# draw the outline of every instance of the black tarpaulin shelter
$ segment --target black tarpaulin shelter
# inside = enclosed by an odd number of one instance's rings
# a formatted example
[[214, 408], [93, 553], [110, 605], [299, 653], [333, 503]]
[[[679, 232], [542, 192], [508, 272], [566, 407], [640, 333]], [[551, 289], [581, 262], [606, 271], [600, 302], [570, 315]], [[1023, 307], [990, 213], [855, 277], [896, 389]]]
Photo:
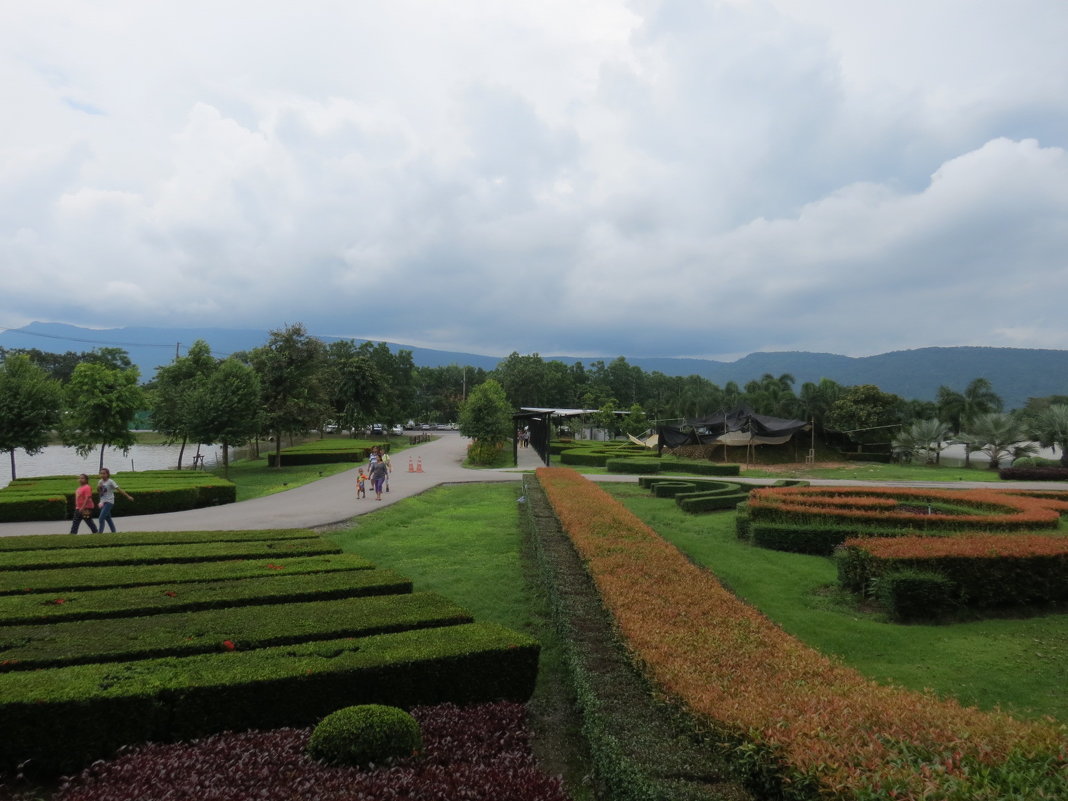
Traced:
[[703, 418], [689, 419], [679, 426], [660, 425], [657, 429], [659, 436], [659, 448], [673, 448], [689, 445], [702, 445], [747, 446], [761, 444], [782, 444], [789, 441], [796, 432], [810, 429], [810, 423], [803, 420], [778, 418], [773, 416], [757, 414], [747, 407], [740, 407], [732, 411], [719, 413]]

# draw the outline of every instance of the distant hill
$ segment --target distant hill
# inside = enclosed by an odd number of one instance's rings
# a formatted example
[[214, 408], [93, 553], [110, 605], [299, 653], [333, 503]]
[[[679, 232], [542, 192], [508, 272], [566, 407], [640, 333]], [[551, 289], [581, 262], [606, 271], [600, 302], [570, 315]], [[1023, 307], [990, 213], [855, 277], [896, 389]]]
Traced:
[[[850, 357], [826, 353], [794, 352], [753, 353], [732, 363], [699, 359], [626, 357], [628, 362], [648, 372], [658, 371], [670, 376], [698, 374], [721, 386], [732, 380], [740, 386], [767, 373], [777, 376], [787, 372], [796, 378], [795, 390], [806, 382], [828, 378], [844, 385], [871, 384], [909, 399], [934, 400], [941, 384], [960, 391], [974, 378], [986, 377], [1010, 409], [1023, 406], [1029, 398], [1068, 393], [1068, 350], [973, 347], [930, 347], [863, 357]], [[171, 362], [176, 352], [183, 353], [196, 339], [205, 339], [219, 357], [265, 344], [268, 330], [135, 328], [96, 330], [60, 324], [35, 322], [21, 329], [0, 332], [0, 348], [35, 348], [51, 352], [82, 351], [109, 345], [124, 348], [147, 380], [154, 375], [157, 366]], [[504, 354], [498, 357], [429, 349], [388, 342], [392, 350], [409, 349], [416, 365], [432, 367], [456, 364], [493, 369]], [[588, 364], [598, 359], [543, 355], [544, 359]], [[607, 363], [618, 355], [599, 357]]]

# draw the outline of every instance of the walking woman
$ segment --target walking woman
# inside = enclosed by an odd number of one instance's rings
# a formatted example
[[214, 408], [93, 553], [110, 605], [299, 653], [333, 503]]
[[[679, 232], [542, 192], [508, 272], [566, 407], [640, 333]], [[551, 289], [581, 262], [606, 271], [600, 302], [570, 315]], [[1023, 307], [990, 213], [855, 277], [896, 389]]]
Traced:
[[100, 480], [97, 487], [100, 505], [100, 511], [98, 520], [99, 532], [104, 533], [105, 520], [111, 532], [117, 531], [110, 513], [115, 502], [115, 491], [119, 492], [128, 500], [132, 502], [135, 499], [119, 487], [111, 477], [110, 469], [102, 468], [100, 474]]
[[75, 493], [74, 508], [70, 534], [77, 534], [83, 518], [92, 533], [98, 533], [92, 517], [94, 506], [91, 489], [87, 475], [83, 473], [79, 475], [79, 485]]

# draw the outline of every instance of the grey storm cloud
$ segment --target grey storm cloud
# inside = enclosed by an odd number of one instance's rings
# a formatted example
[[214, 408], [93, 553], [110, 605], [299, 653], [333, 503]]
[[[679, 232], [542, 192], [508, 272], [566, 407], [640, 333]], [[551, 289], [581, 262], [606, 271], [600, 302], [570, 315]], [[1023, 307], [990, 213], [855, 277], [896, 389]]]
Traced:
[[462, 0], [449, 4], [348, 2], [148, 4], [114, 0], [90, 4], [49, 0], [0, 8], [0, 97], [11, 121], [0, 129], [0, 326], [43, 320], [102, 327], [145, 325], [264, 327], [302, 319], [312, 331], [490, 354], [521, 352], [725, 357], [760, 350], [810, 350], [859, 355], [930, 345], [1066, 347], [1064, 253], [1068, 251], [1068, 6], [1058, 0], [979, 5], [961, 0], [811, 0], [665, 0], [516, 3]]

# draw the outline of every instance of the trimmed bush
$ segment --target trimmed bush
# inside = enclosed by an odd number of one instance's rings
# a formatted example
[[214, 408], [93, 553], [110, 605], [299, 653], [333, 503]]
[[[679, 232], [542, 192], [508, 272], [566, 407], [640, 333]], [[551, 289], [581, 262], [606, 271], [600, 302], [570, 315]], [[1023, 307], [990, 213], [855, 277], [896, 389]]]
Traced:
[[955, 608], [955, 587], [951, 580], [935, 572], [912, 570], [903, 570], [886, 574], [878, 579], [874, 588], [874, 596], [895, 620], [910, 621], [936, 618]]
[[604, 467], [610, 453], [602, 448], [583, 447], [567, 449], [560, 452], [559, 457], [562, 464], [582, 466]]
[[138, 545], [180, 544], [210, 542], [241, 542], [275, 540], [317, 539], [320, 535], [309, 529], [277, 529], [272, 530], [204, 531], [146, 532], [125, 532], [99, 533], [91, 536], [63, 534], [51, 535], [32, 535], [0, 537], [0, 565], [3, 565], [3, 553], [7, 551], [31, 551], [51, 549], [92, 548]]
[[275, 575], [237, 580], [153, 585], [85, 591], [54, 591], [47, 593], [25, 593], [0, 597], [0, 625], [32, 624], [114, 617], [136, 617], [161, 613], [271, 603], [317, 600], [365, 595], [388, 595], [411, 592], [412, 586], [410, 579], [388, 570], [353, 570], [320, 574], [310, 581], [308, 575]]
[[260, 578], [282, 574], [286, 575], [328, 573], [356, 570], [370, 570], [376, 566], [371, 562], [354, 554], [343, 553], [287, 558], [283, 561], [267, 559], [208, 562], [63, 568], [35, 570], [30, 574], [13, 571], [0, 571], [0, 596], [24, 594], [28, 592], [71, 591], [128, 587], [166, 583], [173, 585], [231, 579]]
[[727, 509], [734, 509], [737, 505], [746, 501], [748, 496], [743, 492], [732, 492], [715, 491], [709, 492], [700, 491], [691, 493], [683, 493], [675, 496], [676, 503], [684, 512], [693, 513], [709, 512]]
[[421, 749], [422, 741], [419, 724], [411, 715], [400, 708], [376, 704], [368, 704], [343, 708], [327, 716], [315, 727], [309, 739], [307, 748], [309, 755], [318, 760], [331, 764], [361, 766], [384, 763], [392, 759], [409, 756]]
[[655, 483], [651, 488], [653, 494], [659, 498], [673, 498], [682, 493], [692, 493], [696, 491], [696, 487], [693, 483], [681, 481], [663, 481]]
[[673, 463], [665, 462], [662, 466], [662, 472], [681, 472], [698, 475], [727, 476], [739, 476], [741, 471], [741, 466], [737, 464], [727, 464], [704, 461], [695, 461], [679, 460]]
[[119, 746], [148, 741], [169, 742], [221, 731], [311, 724], [343, 705], [378, 703], [407, 707], [449, 701], [459, 704], [499, 700], [525, 701], [531, 694], [537, 673], [538, 645], [534, 640], [494, 624], [469, 624], [260, 649], [122, 663], [84, 665], [0, 674], [0, 717], [4, 722], [4, 737], [0, 739], [0, 772], [21, 766], [26, 773], [51, 774], [76, 770], [93, 760], [109, 756]]
[[650, 475], [660, 473], [661, 463], [658, 459], [643, 457], [631, 457], [629, 458], [607, 458], [605, 464], [606, 470], [612, 473]]
[[999, 469], [999, 478], [1003, 480], [1032, 481], [1068, 481], [1068, 468], [1045, 466], [1035, 466], [1031, 467], [1023, 466], [1019, 467], [1015, 466], [1008, 468]]
[[405, 593], [266, 605], [248, 605], [189, 612], [173, 612], [148, 616], [82, 620], [42, 625], [4, 626], [0, 631], [0, 672], [99, 662], [113, 662], [234, 650], [246, 650], [307, 641], [360, 636], [473, 622], [468, 612], [434, 593]]
[[12, 493], [8, 495], [3, 494], [7, 490], [0, 490], [0, 522], [17, 522], [43, 520], [63, 520], [69, 518], [67, 498], [59, 495], [53, 495], [42, 497], [26, 493]]

